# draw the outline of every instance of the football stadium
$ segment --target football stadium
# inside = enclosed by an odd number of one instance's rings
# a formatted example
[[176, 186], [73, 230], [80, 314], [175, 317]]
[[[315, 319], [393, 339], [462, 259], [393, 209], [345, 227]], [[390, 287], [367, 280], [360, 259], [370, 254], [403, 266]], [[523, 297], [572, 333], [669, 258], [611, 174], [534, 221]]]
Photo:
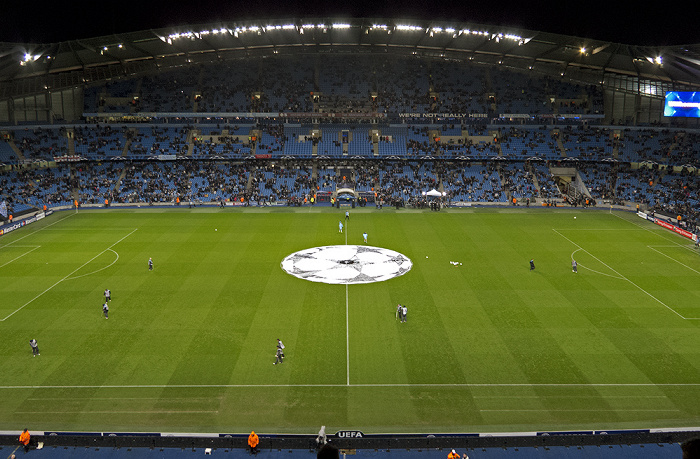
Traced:
[[[0, 44], [0, 456], [146, 458], [210, 455], [312, 458], [332, 444], [331, 454], [422, 459], [505, 458], [690, 457], [700, 435], [700, 281], [699, 217], [700, 163], [700, 45], [638, 46], [494, 25], [408, 20], [298, 18], [282, 21], [265, 19], [156, 29], [43, 44]], [[252, 430], [259, 436], [259, 445], [249, 444]], [[31, 437], [18, 442], [24, 428]]]

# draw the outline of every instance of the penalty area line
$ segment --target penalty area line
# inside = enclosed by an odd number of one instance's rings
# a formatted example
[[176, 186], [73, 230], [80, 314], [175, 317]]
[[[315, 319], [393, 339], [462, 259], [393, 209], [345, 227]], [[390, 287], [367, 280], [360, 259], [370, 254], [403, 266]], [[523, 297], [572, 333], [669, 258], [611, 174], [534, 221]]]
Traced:
[[134, 233], [138, 229], [134, 229], [129, 233], [110, 246], [106, 249], [99, 253], [79, 267], [74, 270], [70, 273], [39, 294], [11, 313], [4, 318], [0, 320], [0, 322], [3, 322], [27, 306], [64, 281], [71, 278], [72, 275], [90, 263], [104, 253], [108, 251], [113, 247]]
[[687, 320], [698, 320], [698, 318], [688, 318], [684, 316], [657, 298], [653, 295], [642, 288], [634, 282], [617, 271], [604, 262], [588, 251], [561, 233], [557, 229], [552, 228], [553, 231], [586, 253], [606, 267], [611, 271], [620, 276], [620, 279], [626, 281], [651, 298], [666, 308], [671, 311], [682, 319]]
[[[8, 261], [0, 266], [0, 268], [1, 268], [27, 255], [37, 249], [41, 247], [42, 246], [34, 246], [32, 249], [20, 255], [13, 259]], [[14, 246], [17, 247], [21, 248], [24, 246]]]

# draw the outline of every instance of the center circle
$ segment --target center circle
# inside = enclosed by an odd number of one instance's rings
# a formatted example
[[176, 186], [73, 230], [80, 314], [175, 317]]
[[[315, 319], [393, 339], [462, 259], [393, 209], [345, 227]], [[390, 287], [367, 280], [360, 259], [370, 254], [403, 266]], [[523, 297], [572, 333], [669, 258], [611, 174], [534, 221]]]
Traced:
[[281, 267], [285, 272], [298, 278], [310, 281], [331, 284], [362, 284], [385, 281], [403, 275], [412, 268], [412, 261], [401, 253], [388, 249], [370, 246], [358, 245], [336, 245], [310, 248], [290, 254], [281, 263]]

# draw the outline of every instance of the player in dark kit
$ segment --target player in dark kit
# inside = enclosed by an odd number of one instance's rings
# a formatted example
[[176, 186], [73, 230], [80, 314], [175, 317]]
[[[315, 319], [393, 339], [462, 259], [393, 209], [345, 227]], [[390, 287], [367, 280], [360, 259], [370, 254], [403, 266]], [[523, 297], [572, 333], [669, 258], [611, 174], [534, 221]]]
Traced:
[[530, 271], [535, 270], [535, 268], [534, 259], [531, 259], [529, 263], [530, 263]]
[[153, 263], [152, 258], [149, 258], [148, 263], [148, 269], [152, 271], [153, 269]]
[[273, 365], [275, 365], [278, 363], [282, 364], [284, 356], [283, 351], [282, 349], [278, 347], [275, 355], [276, 359]]

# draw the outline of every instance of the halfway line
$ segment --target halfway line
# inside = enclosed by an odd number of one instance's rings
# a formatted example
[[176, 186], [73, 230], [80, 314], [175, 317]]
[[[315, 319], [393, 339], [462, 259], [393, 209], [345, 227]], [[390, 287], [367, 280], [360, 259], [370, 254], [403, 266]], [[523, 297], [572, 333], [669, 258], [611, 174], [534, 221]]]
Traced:
[[498, 387], [526, 388], [531, 387], [569, 387], [573, 388], [584, 387], [700, 387], [700, 383], [574, 383], [422, 383], [412, 384], [408, 383], [384, 384], [380, 383], [370, 384], [354, 384], [350, 386], [346, 384], [212, 384], [190, 385], [169, 385], [165, 384], [141, 385], [80, 385], [74, 386], [60, 385], [0, 386], [0, 390], [25, 390], [48, 389], [159, 389], [176, 388], [180, 389], [195, 388], [298, 388], [310, 387], [343, 388], [352, 387], [369, 388], [382, 387], [393, 388], [400, 387], [455, 388], [483, 387], [487, 388]]

